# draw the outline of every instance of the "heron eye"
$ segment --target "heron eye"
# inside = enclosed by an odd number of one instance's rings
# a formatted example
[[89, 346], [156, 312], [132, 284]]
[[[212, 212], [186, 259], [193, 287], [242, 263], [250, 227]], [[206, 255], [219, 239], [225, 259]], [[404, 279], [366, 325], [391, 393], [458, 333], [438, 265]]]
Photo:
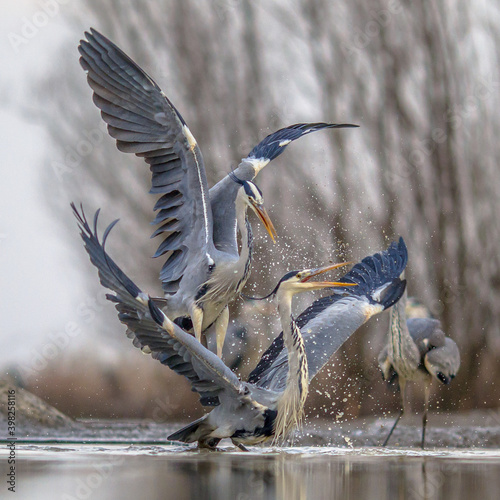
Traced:
[[438, 372], [436, 375], [439, 380], [444, 384], [448, 384], [450, 381], [450, 379], [443, 374], [444, 373]]
[[215, 263], [211, 264], [208, 267], [209, 272], [212, 272], [213, 271], [215, 267]]

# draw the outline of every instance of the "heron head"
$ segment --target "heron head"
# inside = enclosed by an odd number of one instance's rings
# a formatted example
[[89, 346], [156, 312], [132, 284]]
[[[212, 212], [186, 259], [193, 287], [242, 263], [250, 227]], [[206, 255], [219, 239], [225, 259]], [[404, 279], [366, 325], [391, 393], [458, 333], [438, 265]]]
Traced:
[[276, 291], [279, 289], [288, 290], [295, 294], [303, 291], [316, 290], [332, 287], [356, 286], [352, 283], [347, 283], [327, 281], [309, 281], [314, 277], [332, 270], [352, 264], [348, 262], [345, 263], [338, 263], [312, 269], [306, 269], [299, 271], [293, 271], [289, 272], [283, 276], [277, 286]]
[[256, 184], [252, 182], [238, 179], [235, 174], [232, 174], [231, 178], [236, 182], [241, 185], [240, 192], [246, 205], [251, 208], [263, 224], [270, 236], [274, 244], [276, 241], [277, 234], [273, 224], [264, 206], [263, 194]]
[[438, 381], [446, 385], [450, 383], [456, 375], [460, 366], [460, 354], [456, 344], [451, 338], [446, 337], [444, 346], [434, 348], [427, 352], [424, 357], [424, 365], [428, 372]]
[[449, 367], [444, 365], [444, 363], [440, 363], [426, 362], [424, 360], [425, 367], [433, 377], [441, 383], [447, 385], [452, 381], [455, 376], [455, 373], [451, 373]]
[[279, 292], [293, 295], [297, 293], [334, 287], [345, 287], [356, 286], [355, 283], [336, 282], [324, 281], [309, 281], [311, 278], [329, 271], [352, 264], [350, 262], [333, 264], [313, 269], [307, 269], [300, 271], [291, 271], [285, 274], [280, 280], [272, 292], [265, 296], [260, 298], [245, 296], [245, 298], [256, 300], [263, 300], [275, 295]]

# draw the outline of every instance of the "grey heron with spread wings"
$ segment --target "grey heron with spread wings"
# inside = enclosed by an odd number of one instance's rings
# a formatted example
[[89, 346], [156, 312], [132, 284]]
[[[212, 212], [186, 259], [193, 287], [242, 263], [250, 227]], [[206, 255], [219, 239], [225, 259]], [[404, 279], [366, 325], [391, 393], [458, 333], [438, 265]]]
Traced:
[[401, 410], [383, 444], [385, 447], [405, 410], [406, 386], [408, 380], [424, 384], [424, 408], [422, 426], [421, 448], [424, 449], [426, 427], [431, 385], [434, 379], [443, 384], [449, 384], [457, 374], [460, 366], [460, 354], [456, 343], [442, 331], [440, 321], [430, 317], [417, 317], [407, 318], [407, 293], [391, 311], [391, 318], [388, 342], [379, 355], [378, 361], [383, 377], [389, 384], [397, 380], [400, 389], [401, 403]]
[[[155, 82], [133, 61], [112, 42], [92, 28], [79, 45], [80, 62], [87, 75], [88, 82], [93, 91], [93, 99], [108, 127], [108, 132], [117, 142], [118, 149], [144, 158], [152, 172], [152, 194], [162, 194], [154, 208], [158, 212], [153, 222], [161, 225], [152, 235], [165, 235], [154, 257], [167, 256], [159, 275], [166, 299], [156, 301], [168, 315], [186, 328], [192, 327], [199, 341], [203, 332], [214, 324], [218, 353], [220, 357], [229, 318], [228, 305], [241, 291], [249, 276], [252, 256], [252, 231], [246, 215], [248, 206], [257, 214], [274, 241], [275, 230], [264, 208], [262, 193], [252, 181], [262, 168], [282, 153], [289, 143], [307, 134], [326, 128], [357, 127], [349, 124], [309, 123], [296, 124], [277, 131], [263, 139], [236, 168], [208, 191], [205, 168], [200, 148], [182, 116]], [[241, 252], [238, 251], [238, 230], [241, 237]]]
[[[148, 295], [141, 291], [121, 270], [106, 253], [104, 243], [116, 221], [107, 228], [100, 243], [97, 230], [97, 213], [91, 229], [84, 215], [73, 206], [81, 231], [81, 235], [91, 261], [98, 270], [101, 284], [112, 291], [106, 298], [115, 303], [120, 321], [127, 326], [127, 333], [134, 345], [188, 379], [194, 391], [199, 392], [201, 405], [213, 407], [211, 412], [170, 436], [169, 439], [188, 443], [197, 442], [202, 447], [214, 448], [223, 438], [230, 438], [236, 446], [261, 443], [271, 439], [280, 443], [301, 421], [309, 383], [339, 347], [369, 318], [394, 304], [404, 292], [405, 282], [398, 278], [406, 266], [407, 252], [403, 241], [391, 244], [387, 250], [366, 258], [355, 266], [338, 282], [310, 282], [310, 278], [340, 266], [334, 265], [312, 270], [294, 271], [287, 273], [280, 281], [272, 294], [276, 296], [283, 330], [281, 348], [260, 362], [252, 380], [243, 383], [219, 358], [168, 318]], [[336, 293], [316, 301], [295, 320], [291, 311], [291, 301], [295, 293], [334, 286]]]

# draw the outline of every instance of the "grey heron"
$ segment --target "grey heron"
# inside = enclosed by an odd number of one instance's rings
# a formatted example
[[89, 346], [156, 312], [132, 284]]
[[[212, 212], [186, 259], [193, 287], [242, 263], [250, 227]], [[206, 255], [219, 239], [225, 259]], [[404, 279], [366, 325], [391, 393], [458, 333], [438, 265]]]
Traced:
[[[243, 382], [215, 355], [169, 319], [160, 308], [127, 277], [106, 253], [104, 246], [109, 233], [116, 221], [103, 232], [102, 244], [98, 238], [96, 213], [93, 230], [89, 225], [82, 210], [80, 215], [73, 205], [85, 247], [93, 264], [97, 268], [102, 286], [114, 291], [106, 297], [115, 304], [120, 321], [127, 326], [127, 333], [134, 345], [188, 379], [194, 391], [199, 393], [202, 405], [214, 408], [210, 413], [171, 435], [168, 439], [185, 442], [197, 442], [202, 447], [215, 448], [222, 438], [230, 438], [234, 444], [242, 448], [247, 444], [256, 444], [272, 439], [276, 442], [282, 441], [300, 422], [309, 383], [331, 356], [354, 331], [371, 317], [394, 304], [403, 292], [405, 284], [399, 277], [406, 264], [406, 248], [402, 240], [397, 244], [392, 244], [387, 251], [366, 258], [337, 282], [309, 282], [310, 278], [338, 266], [334, 265], [313, 270], [295, 271], [285, 274], [273, 292], [278, 295], [280, 316], [282, 321], [284, 348], [272, 359], [268, 358], [255, 381]], [[293, 318], [290, 305], [293, 294], [299, 291], [318, 289], [336, 285], [339, 292], [315, 302], [298, 317], [298, 323]], [[304, 325], [302, 332], [297, 323]]]
[[[158, 213], [153, 223], [162, 225], [152, 234], [165, 236], [154, 257], [167, 256], [159, 275], [166, 298], [158, 302], [171, 318], [178, 318], [183, 327], [191, 324], [198, 339], [210, 326], [214, 325], [217, 342], [217, 351], [220, 356], [229, 318], [228, 305], [240, 292], [249, 277], [252, 254], [252, 238], [251, 227], [246, 218], [246, 207], [254, 210], [274, 240], [275, 230], [263, 206], [262, 193], [251, 181], [263, 167], [282, 153], [288, 144], [302, 136], [324, 128], [356, 127], [350, 124], [303, 123], [290, 126], [271, 134], [254, 147], [234, 171], [208, 190], [205, 168], [200, 148], [182, 116], [155, 82], [133, 61], [112, 42], [92, 28], [79, 45], [80, 62], [87, 75], [88, 82], [93, 91], [93, 99], [108, 127], [108, 132], [117, 142], [118, 149], [144, 158], [152, 172], [152, 194], [162, 194], [154, 208]], [[241, 234], [242, 250], [238, 251], [237, 229]]]
[[378, 362], [384, 379], [390, 383], [397, 379], [399, 384], [401, 399], [401, 410], [383, 444], [385, 447], [404, 412], [405, 406], [406, 385], [407, 381], [413, 381], [424, 384], [424, 406], [421, 447], [424, 448], [426, 427], [428, 419], [427, 415], [432, 381], [436, 380], [443, 384], [449, 384], [458, 372], [460, 364], [460, 354], [456, 343], [442, 332], [439, 320], [427, 317], [417, 317], [407, 318], [407, 295], [406, 292], [396, 306], [392, 308], [388, 343], [379, 354]]

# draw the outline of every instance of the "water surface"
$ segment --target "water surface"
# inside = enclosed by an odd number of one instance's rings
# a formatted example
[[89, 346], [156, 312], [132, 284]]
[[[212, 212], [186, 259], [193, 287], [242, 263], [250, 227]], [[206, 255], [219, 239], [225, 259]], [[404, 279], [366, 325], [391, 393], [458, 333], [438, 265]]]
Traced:
[[[16, 499], [62, 500], [77, 499], [238, 499], [358, 499], [465, 499], [498, 500], [500, 492], [500, 450], [435, 449], [430, 451], [402, 448], [353, 448], [315, 447], [251, 448], [247, 454], [229, 446], [218, 452], [199, 451], [186, 446], [75, 444], [18, 444], [17, 449]], [[0, 460], [5, 463], [7, 454], [2, 445]], [[7, 498], [6, 487], [2, 487], [0, 498]]]

